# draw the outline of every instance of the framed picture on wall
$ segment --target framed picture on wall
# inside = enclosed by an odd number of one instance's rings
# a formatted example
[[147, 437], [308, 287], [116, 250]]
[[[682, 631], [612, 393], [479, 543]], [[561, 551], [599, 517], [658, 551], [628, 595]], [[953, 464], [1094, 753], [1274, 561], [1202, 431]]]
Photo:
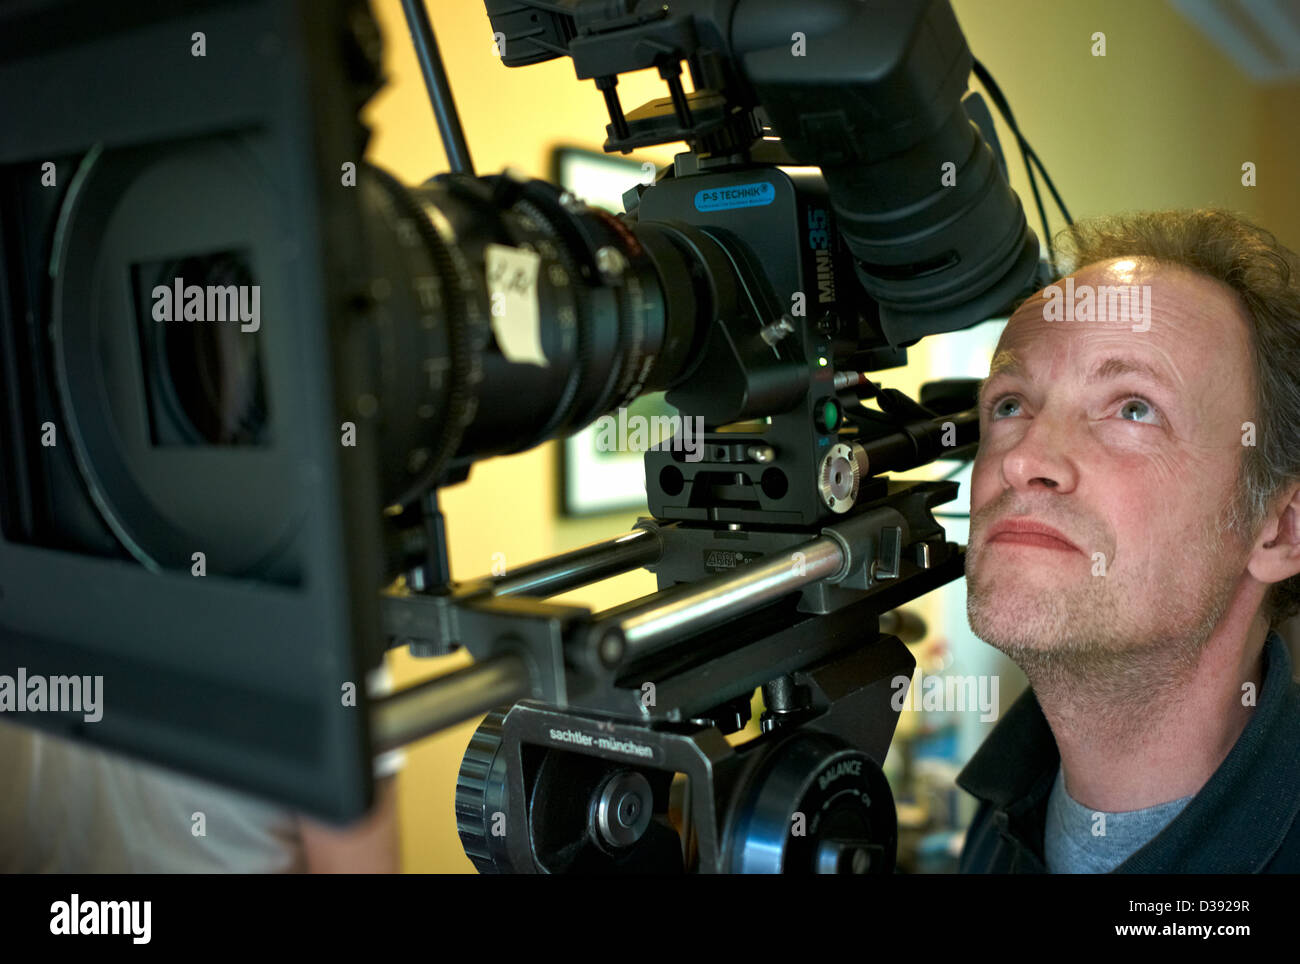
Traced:
[[[610, 438], [617, 435], [595, 423], [564, 440], [561, 470], [561, 512], [567, 516], [584, 516], [646, 507], [643, 448], [609, 445]], [[551, 179], [588, 203], [616, 214], [623, 213], [622, 195], [638, 183], [652, 183], [656, 166], [629, 156], [606, 154], [577, 147], [563, 146], [553, 150]], [[663, 393], [653, 393], [637, 399], [627, 409], [628, 423], [636, 416], [645, 416], [649, 425], [663, 424], [652, 416], [675, 414], [676, 410], [666, 403]], [[656, 444], [658, 438], [648, 438], [645, 444]]]

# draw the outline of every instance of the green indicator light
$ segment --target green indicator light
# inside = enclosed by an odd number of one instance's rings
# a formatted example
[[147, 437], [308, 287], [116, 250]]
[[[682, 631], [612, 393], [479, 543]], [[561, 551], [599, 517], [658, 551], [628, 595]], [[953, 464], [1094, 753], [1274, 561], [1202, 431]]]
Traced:
[[839, 415], [837, 407], [833, 401], [827, 401], [824, 406], [823, 411], [823, 417], [825, 426], [828, 430], [832, 430], [838, 426], [839, 419]]

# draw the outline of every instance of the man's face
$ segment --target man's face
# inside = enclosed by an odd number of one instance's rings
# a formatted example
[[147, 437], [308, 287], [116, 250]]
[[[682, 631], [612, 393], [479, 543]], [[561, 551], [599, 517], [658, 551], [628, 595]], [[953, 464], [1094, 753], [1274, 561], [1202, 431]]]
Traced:
[[[972, 475], [970, 533], [966, 563], [969, 620], [974, 634], [1014, 657], [1055, 653], [1079, 659], [1160, 647], [1190, 659], [1220, 620], [1242, 576], [1248, 547], [1219, 527], [1236, 487], [1243, 451], [1243, 423], [1253, 418], [1253, 379], [1247, 323], [1232, 293], [1211, 280], [1169, 267], [1121, 258], [1088, 266], [1073, 275], [1076, 304], [1085, 285], [1149, 285], [1149, 324], [1139, 319], [1139, 301], [1130, 302], [1130, 314], [1109, 320], [1046, 320], [1051, 304], [1042, 292], [1020, 307], [1005, 326], [981, 399], [980, 444]], [[1074, 546], [1030, 536], [997, 533], [998, 525], [1016, 519], [1051, 526]]]

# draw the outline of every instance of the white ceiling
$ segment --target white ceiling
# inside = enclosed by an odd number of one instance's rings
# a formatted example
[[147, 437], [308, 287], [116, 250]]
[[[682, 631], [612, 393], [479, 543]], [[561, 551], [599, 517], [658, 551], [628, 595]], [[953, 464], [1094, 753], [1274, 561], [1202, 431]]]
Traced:
[[1245, 73], [1255, 81], [1266, 84], [1300, 81], [1300, 0], [1169, 0], [1171, 6], [1193, 23]]

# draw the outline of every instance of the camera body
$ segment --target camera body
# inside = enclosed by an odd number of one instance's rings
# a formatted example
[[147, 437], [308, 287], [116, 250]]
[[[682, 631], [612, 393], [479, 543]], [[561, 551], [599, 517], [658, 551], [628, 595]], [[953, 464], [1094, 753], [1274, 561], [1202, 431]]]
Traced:
[[823, 460], [840, 435], [843, 412], [834, 372], [856, 366], [872, 370], [903, 363], [906, 352], [886, 346], [879, 330], [879, 306], [858, 284], [820, 172], [756, 163], [699, 171], [695, 154], [679, 155], [673, 175], [641, 190], [631, 213], [639, 224], [673, 225], [704, 259], [720, 262], [708, 273], [716, 285], [731, 282], [737, 290], [708, 292], [715, 302], [725, 304], [699, 350], [692, 372], [666, 394], [667, 401], [702, 428], [700, 451], [692, 457], [670, 445], [646, 453], [646, 480], [649, 508], [656, 519], [777, 525], [809, 525], [836, 514], [819, 495], [817, 482]]

